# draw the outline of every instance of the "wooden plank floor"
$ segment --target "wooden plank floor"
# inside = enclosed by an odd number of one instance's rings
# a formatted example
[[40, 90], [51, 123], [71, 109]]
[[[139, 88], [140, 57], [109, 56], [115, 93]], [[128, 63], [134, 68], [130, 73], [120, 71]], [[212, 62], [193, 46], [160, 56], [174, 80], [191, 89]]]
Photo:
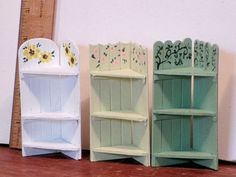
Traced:
[[105, 161], [107, 162], [89, 162], [89, 155], [88, 151], [83, 152], [83, 159], [79, 161], [72, 160], [60, 154], [48, 155], [33, 157], [21, 157], [21, 151], [7, 148], [9, 147], [0, 146], [0, 177], [26, 177], [24, 176], [33, 177], [100, 177], [155, 177], [153, 176], [162, 177], [174, 177], [172, 176], [181, 177], [181, 176], [188, 177], [196, 177], [200, 176], [203, 177], [236, 177], [236, 164], [227, 162], [220, 162], [220, 166], [219, 171], [215, 171], [207, 169], [197, 167], [192, 165], [188, 165], [175, 167], [165, 167], [157, 168], [145, 167], [131, 160]]

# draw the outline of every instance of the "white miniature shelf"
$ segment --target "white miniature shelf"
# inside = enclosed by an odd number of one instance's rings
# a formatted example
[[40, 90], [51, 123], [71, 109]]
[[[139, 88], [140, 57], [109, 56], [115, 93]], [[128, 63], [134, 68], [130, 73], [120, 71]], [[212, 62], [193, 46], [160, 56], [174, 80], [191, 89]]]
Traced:
[[91, 116], [96, 118], [113, 119], [128, 120], [133, 121], [146, 121], [147, 119], [147, 117], [141, 115], [136, 113], [128, 112], [122, 112], [106, 111], [103, 111], [99, 112], [95, 112], [91, 114]]
[[167, 152], [155, 153], [154, 156], [164, 158], [172, 158], [189, 159], [214, 159], [215, 157], [215, 155], [213, 155], [210, 153], [203, 152], [189, 151], [169, 151]]
[[133, 156], [146, 156], [148, 153], [141, 149], [132, 145], [125, 145], [127, 146], [121, 145], [123, 146], [117, 146], [101, 147], [93, 148], [93, 151], [96, 152], [112, 154], [126, 155]]
[[170, 115], [181, 115], [192, 116], [190, 115], [197, 116], [214, 116], [217, 114], [211, 111], [200, 109], [186, 109], [180, 108], [178, 109], [163, 109], [153, 110], [154, 115], [155, 114]]
[[109, 70], [105, 71], [107, 70], [99, 71], [91, 71], [90, 74], [95, 77], [106, 77], [123, 78], [130, 78], [141, 79], [145, 79], [146, 77], [145, 75], [138, 73], [130, 69], [123, 69], [121, 70]]
[[47, 141], [44, 142], [43, 140], [42, 142], [40, 141], [24, 142], [23, 145], [24, 147], [35, 148], [42, 149], [55, 150], [72, 151], [76, 151], [80, 149], [80, 148], [64, 140], [60, 139], [55, 139], [57, 140]]
[[81, 159], [81, 138], [80, 101], [80, 91], [79, 62], [79, 55], [77, 47], [68, 41], [63, 42], [59, 48], [54, 41], [47, 39], [38, 38], [34, 39], [31, 39], [23, 43], [19, 49], [18, 53], [20, 81], [21, 104], [22, 155], [25, 156], [40, 155], [50, 153], [60, 152], [76, 160]]
[[76, 76], [78, 75], [78, 71], [75, 72], [75, 71], [67, 69], [65, 69], [58, 67], [52, 67], [48, 68], [39, 68], [35, 69], [33, 68], [27, 69], [23, 69], [19, 72], [23, 74], [40, 75], [53, 75], [70, 76]]
[[161, 75], [174, 75], [178, 76], [176, 75], [183, 76], [192, 76], [192, 75], [196, 76], [200, 76], [211, 77], [216, 76], [216, 72], [206, 71], [200, 68], [186, 67], [184, 68], [167, 69], [162, 70], [158, 70], [154, 71], [154, 74]]
[[61, 121], [79, 120], [80, 118], [80, 116], [79, 115], [75, 115], [66, 113], [56, 112], [49, 112], [45, 113], [37, 113], [23, 114], [22, 116], [23, 120], [63, 120]]

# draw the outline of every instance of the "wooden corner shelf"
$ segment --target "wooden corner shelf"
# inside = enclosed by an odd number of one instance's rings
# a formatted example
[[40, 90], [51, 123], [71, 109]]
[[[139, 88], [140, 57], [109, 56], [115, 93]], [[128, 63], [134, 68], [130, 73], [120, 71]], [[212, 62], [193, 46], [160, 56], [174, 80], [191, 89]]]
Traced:
[[134, 159], [146, 166], [150, 166], [149, 127], [147, 83], [143, 81], [147, 76], [147, 50], [139, 45], [128, 43], [115, 43], [117, 44], [97, 45], [90, 45], [90, 80], [91, 84], [90, 95], [90, 142], [91, 152], [90, 161], [96, 161], [107, 160], [125, 158], [129, 157]]
[[193, 41], [188, 38], [183, 41], [177, 41], [173, 42], [169, 41], [164, 42], [158, 41], [154, 44], [153, 91], [152, 145], [152, 166], [159, 166], [174, 165], [184, 163], [191, 161], [197, 164], [216, 170], [218, 169], [217, 134], [217, 86], [218, 60], [219, 50], [217, 45], [197, 40]]

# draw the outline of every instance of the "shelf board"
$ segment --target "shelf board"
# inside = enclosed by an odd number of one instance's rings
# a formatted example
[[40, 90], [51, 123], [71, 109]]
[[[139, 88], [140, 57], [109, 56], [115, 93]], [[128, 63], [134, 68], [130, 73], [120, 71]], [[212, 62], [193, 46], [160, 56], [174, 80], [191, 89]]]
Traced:
[[168, 69], [158, 70], [154, 71], [154, 74], [159, 75], [174, 75], [178, 76], [176, 75], [183, 76], [190, 76], [194, 75], [195, 76], [199, 76], [212, 77], [216, 76], [216, 72], [208, 71], [204, 70], [200, 68], [186, 67], [184, 68], [180, 68]]
[[72, 144], [62, 139], [56, 139], [58, 140], [46, 141], [39, 141], [25, 142], [23, 143], [23, 147], [35, 148], [42, 149], [55, 150], [72, 151], [76, 151], [80, 149], [80, 148], [75, 145]]
[[200, 109], [187, 109], [181, 108], [179, 109], [163, 109], [153, 110], [154, 115], [155, 114], [166, 115], [178, 115], [195, 116], [214, 116], [217, 114], [211, 111]]
[[143, 150], [139, 148], [132, 145], [126, 145], [124, 146], [117, 146], [101, 147], [93, 148], [93, 151], [96, 152], [102, 153], [115, 154], [121, 155], [138, 156], [146, 156], [147, 154], [148, 153]]
[[80, 116], [79, 115], [75, 115], [66, 113], [56, 112], [52, 112], [48, 113], [47, 112], [43, 113], [39, 113], [23, 114], [22, 116], [23, 120], [56, 120], [60, 121], [60, 120], [64, 121], [75, 120], [79, 120]]
[[171, 158], [188, 159], [214, 159], [216, 156], [210, 153], [204, 152], [187, 151], [170, 151], [166, 152], [156, 153], [154, 155], [155, 157], [164, 158]]
[[140, 79], [144, 79], [147, 77], [143, 74], [141, 74], [130, 69], [123, 69], [121, 70], [113, 70], [97, 71], [91, 71], [90, 74], [95, 77], [105, 77], [122, 78], [129, 78]]
[[136, 113], [130, 112], [119, 112], [107, 111], [104, 111], [100, 112], [96, 112], [92, 113], [91, 117], [92, 116], [96, 118], [100, 118], [113, 119], [125, 120], [136, 121], [142, 122], [140, 121], [146, 121], [147, 119], [147, 117], [141, 115]]
[[23, 74], [38, 75], [53, 75], [57, 76], [55, 75], [62, 76], [76, 76], [78, 75], [78, 71], [75, 72], [75, 71], [59, 67], [52, 67], [48, 68], [36, 68], [24, 69], [19, 72]]

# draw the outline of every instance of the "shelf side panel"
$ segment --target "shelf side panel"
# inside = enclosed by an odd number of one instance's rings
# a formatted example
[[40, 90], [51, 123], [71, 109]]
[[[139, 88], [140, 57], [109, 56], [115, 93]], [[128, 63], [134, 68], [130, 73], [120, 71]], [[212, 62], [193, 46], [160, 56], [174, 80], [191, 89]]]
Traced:
[[[151, 157], [152, 162], [152, 166], [157, 166], [157, 160], [156, 156], [153, 155], [159, 152], [161, 152], [162, 142], [161, 144], [162, 140], [162, 135], [161, 131], [162, 127], [161, 121], [153, 121], [152, 126], [152, 159]], [[155, 116], [157, 115], [152, 115]]]
[[218, 64], [219, 50], [218, 46], [214, 44], [215, 45], [211, 45], [210, 43], [197, 40], [195, 40], [194, 43], [194, 65], [196, 68], [200, 68], [206, 71], [217, 72], [218, 68]]
[[148, 118], [148, 114], [147, 110], [148, 110], [147, 86], [148, 85], [144, 84], [142, 80], [132, 80], [131, 87], [132, 90], [131, 91], [132, 96], [131, 97], [132, 101], [131, 102], [132, 106], [132, 110], [134, 110], [134, 112], [138, 113], [144, 116], [147, 116]]
[[76, 72], [80, 71], [79, 70], [79, 53], [78, 48], [73, 42], [69, 41], [63, 41], [63, 42], [60, 46], [60, 64], [63, 68]]
[[61, 101], [61, 107], [62, 111], [68, 113], [72, 114], [77, 115], [80, 113], [80, 101], [79, 88], [79, 84], [77, 78], [78, 77], [66, 77], [62, 79], [61, 78], [60, 85], [61, 93], [60, 97]]
[[212, 78], [196, 78], [195, 80], [194, 91], [195, 89], [194, 98], [194, 107], [197, 108], [208, 110], [216, 113], [217, 111], [217, 83], [216, 78]]
[[65, 122], [61, 122], [61, 137], [66, 141], [70, 143], [78, 146], [80, 141], [79, 132], [80, 125], [79, 125], [78, 121], [63, 121]]
[[21, 110], [22, 114], [27, 113], [31, 113], [31, 108], [33, 101], [31, 101], [33, 98], [34, 97], [32, 92], [31, 89], [31, 79], [33, 78], [27, 78], [29, 79], [21, 80], [20, 81], [21, 97]]
[[91, 79], [91, 97], [90, 101], [91, 109], [90, 107], [91, 111], [92, 112], [96, 112], [101, 111], [100, 96], [100, 80]]
[[217, 123], [211, 119], [210, 119], [207, 117], [203, 118], [195, 118], [194, 121], [194, 125], [193, 129], [194, 135], [194, 142], [193, 140], [194, 149], [201, 152], [207, 152], [212, 154], [216, 156], [215, 157], [212, 161], [206, 160], [199, 160], [193, 161], [196, 163], [213, 169], [217, 169], [218, 164], [217, 145], [217, 134], [216, 136], [217, 128]]
[[163, 91], [162, 93], [163, 81], [161, 80], [157, 80], [159, 81], [154, 81], [153, 86], [153, 110], [164, 108], [162, 106], [163, 102], [162, 97], [163, 99]]

